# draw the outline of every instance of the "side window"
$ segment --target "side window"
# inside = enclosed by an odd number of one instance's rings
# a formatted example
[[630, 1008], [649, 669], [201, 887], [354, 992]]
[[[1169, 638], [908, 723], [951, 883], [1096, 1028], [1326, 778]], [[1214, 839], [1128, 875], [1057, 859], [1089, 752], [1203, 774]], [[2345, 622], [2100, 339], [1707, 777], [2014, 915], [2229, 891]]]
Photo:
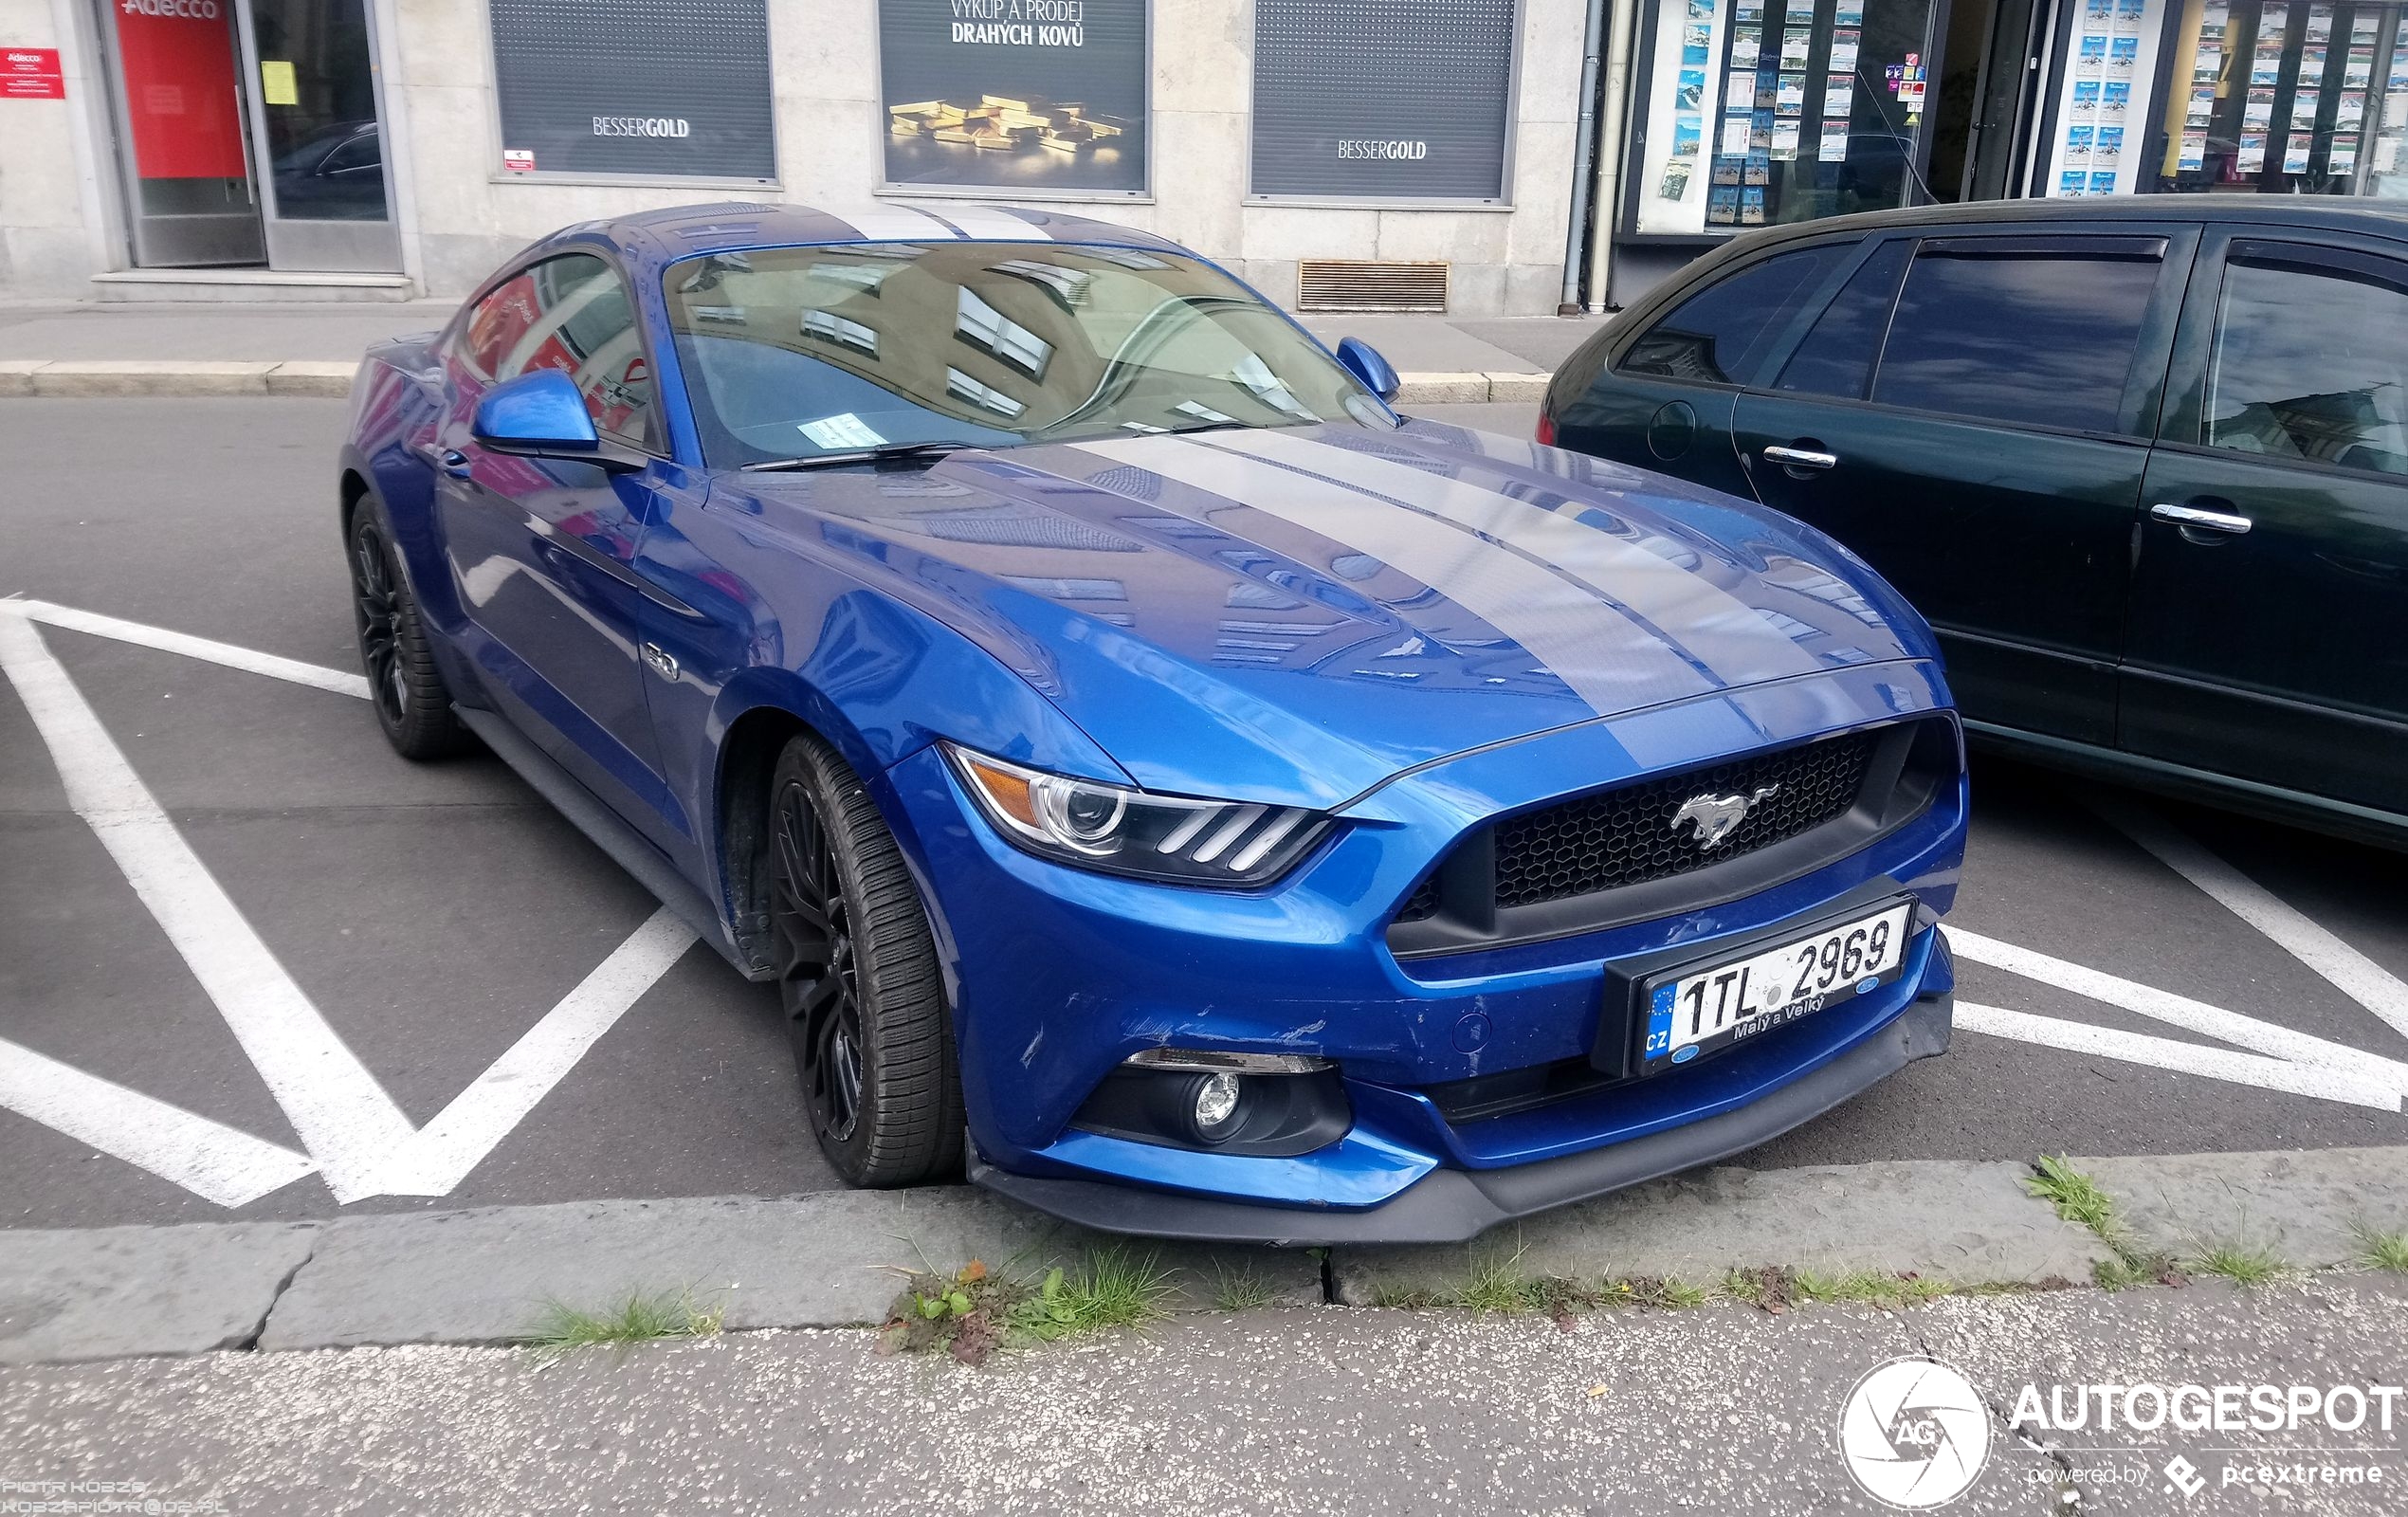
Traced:
[[1884, 245], [1853, 274], [1783, 367], [1775, 386], [1776, 390], [1863, 399], [1893, 312], [1912, 241], [1901, 239]]
[[628, 290], [615, 272], [599, 258], [580, 254], [547, 260], [529, 268], [490, 293], [472, 313], [461, 343], [461, 356], [483, 376], [497, 382], [548, 367], [567, 373], [577, 384], [598, 429], [641, 447], [651, 447], [653, 385]]
[[1621, 373], [1744, 384], [1766, 345], [1801, 301], [1812, 296], [1824, 277], [1853, 250], [1855, 245], [1842, 242], [1779, 254], [1724, 276], [1681, 302], [1633, 343], [1617, 365]]
[[2408, 474], [2408, 265], [2385, 279], [2380, 262], [2365, 258], [2358, 268], [2283, 259], [2267, 244], [2265, 253], [2236, 252], [2228, 262], [2217, 312], [2201, 431], [2207, 446], [2285, 458], [2314, 460], [2394, 475]]
[[1874, 380], [1875, 401], [2007, 423], [2105, 431], [2116, 430], [2142, 321], [2162, 267], [2164, 242], [2148, 236], [2033, 242], [2007, 238], [1970, 238], [1925, 242], [1907, 270]]

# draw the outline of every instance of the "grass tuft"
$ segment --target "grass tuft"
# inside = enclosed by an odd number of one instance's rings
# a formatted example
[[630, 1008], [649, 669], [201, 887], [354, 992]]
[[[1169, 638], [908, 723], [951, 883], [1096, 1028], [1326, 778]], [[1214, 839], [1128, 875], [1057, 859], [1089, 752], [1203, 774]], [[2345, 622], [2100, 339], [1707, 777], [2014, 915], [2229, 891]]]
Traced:
[[1225, 1311], [1237, 1311], [1261, 1307], [1272, 1301], [1275, 1291], [1270, 1282], [1256, 1273], [1251, 1264], [1242, 1265], [1233, 1270], [1224, 1263], [1215, 1262], [1215, 1307]]
[[2224, 1278], [2243, 1287], [2256, 1287], [2278, 1279], [2290, 1272], [2290, 1267], [2269, 1247], [2228, 1242], [2206, 1245], [2187, 1263], [2192, 1271]]
[[687, 1290], [649, 1295], [632, 1294], [616, 1307], [598, 1313], [575, 1308], [556, 1300], [547, 1302], [542, 1313], [521, 1342], [549, 1362], [581, 1348], [610, 1346], [621, 1352], [640, 1343], [706, 1337], [721, 1332], [724, 1309], [700, 1307]]
[[2068, 1156], [2040, 1156], [2036, 1164], [2037, 1173], [2023, 1182], [2032, 1195], [2051, 1201], [2061, 1218], [2082, 1224], [2114, 1248], [2121, 1226], [2113, 1212], [2113, 1201], [2094, 1179], [2073, 1167]]
[[1797, 1271], [1795, 1282], [1798, 1299], [1819, 1303], [1870, 1305], [1890, 1307], [1924, 1304], [1959, 1290], [1949, 1282], [1910, 1272], [1892, 1273], [1861, 1270], [1829, 1274], [1809, 1270]]
[[1465, 1284], [1452, 1295], [1451, 1304], [1468, 1310], [1514, 1316], [1534, 1307], [1538, 1302], [1535, 1285], [1520, 1270], [1523, 1251], [1518, 1247], [1509, 1256], [1491, 1252], [1472, 1254], [1470, 1272]]
[[1067, 1274], [1059, 1266], [1048, 1271], [1035, 1293], [1012, 1314], [1012, 1327], [1045, 1342], [1107, 1327], [1141, 1325], [1166, 1315], [1166, 1303], [1176, 1291], [1168, 1272], [1151, 1252], [1140, 1258], [1123, 1246], [1116, 1245], [1091, 1253], [1078, 1272]]
[[2408, 1275], [2408, 1231], [2380, 1231], [2361, 1221], [2353, 1227], [2359, 1249], [2358, 1259], [2366, 1267]]

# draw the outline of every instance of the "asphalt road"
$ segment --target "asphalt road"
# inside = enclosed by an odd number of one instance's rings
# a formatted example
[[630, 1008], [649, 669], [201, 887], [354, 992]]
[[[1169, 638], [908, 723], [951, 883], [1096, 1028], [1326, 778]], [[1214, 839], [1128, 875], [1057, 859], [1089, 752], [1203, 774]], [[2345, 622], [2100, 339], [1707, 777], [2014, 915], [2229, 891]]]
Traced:
[[[2408, 1057], [2408, 898], [2399, 856], [2183, 807], [2143, 802], [2139, 821], [2208, 856], [2210, 882], [2291, 940], [2287, 948], [2102, 816], [2120, 793], [2000, 763], [1979, 763], [1973, 847], [1955, 926], [1995, 941], [1985, 963], [1961, 955], [1961, 1000], [2001, 1013], [1931, 1060], [1745, 1160], [1760, 1166], [1925, 1157], [2024, 1159], [2041, 1151], [2141, 1154], [2408, 1142], [2395, 1080], [2387, 1106], [2363, 1104], [2366, 1082], [2303, 1065], [2288, 1033], [2392, 1058]], [[414, 767], [390, 754], [359, 700], [53, 622], [38, 634], [115, 745], [267, 950], [414, 1128], [429, 1124], [581, 984], [653, 911], [648, 897], [494, 760]], [[330, 1183], [304, 1177], [239, 1206], [220, 1205], [110, 1153], [186, 1112], [272, 1155], [307, 1147], [289, 1119], [289, 1047], [259, 1037], [247, 1052], [95, 832], [72, 811], [51, 751], [16, 691], [0, 687], [0, 1227], [332, 1215]], [[356, 668], [330, 491], [337, 401], [0, 401], [0, 592], [338, 670]], [[520, 1119], [498, 1123], [490, 1149], [440, 1195], [358, 1198], [352, 1210], [817, 1190], [834, 1182], [803, 1131], [773, 998], [696, 947], [642, 991]], [[1531, 407], [1433, 411], [1526, 435]], [[2255, 1054], [2206, 1034], [2215, 1010], [2239, 1014]]]

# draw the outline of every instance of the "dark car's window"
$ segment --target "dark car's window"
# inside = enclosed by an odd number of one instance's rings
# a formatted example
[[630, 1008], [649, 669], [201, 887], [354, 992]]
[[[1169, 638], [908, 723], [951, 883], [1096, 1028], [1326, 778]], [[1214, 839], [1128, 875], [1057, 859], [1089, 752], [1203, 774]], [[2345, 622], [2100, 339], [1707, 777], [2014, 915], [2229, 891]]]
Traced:
[[2145, 238], [2101, 239], [2101, 251], [2081, 250], [2068, 240], [2013, 250], [2003, 238], [1989, 251], [1983, 238], [1924, 244], [1908, 269], [1875, 377], [1875, 401], [2006, 423], [2094, 430], [2115, 430], [2141, 324], [2162, 265], [2162, 241]]
[[1617, 366], [1624, 373], [1743, 384], [1779, 324], [1856, 246], [1849, 243], [1836, 243], [1779, 254], [1724, 277], [1681, 302], [1633, 343]]
[[543, 367], [565, 371], [577, 384], [598, 429], [643, 447], [651, 447], [654, 391], [651, 371], [637, 330], [627, 286], [606, 262], [591, 255], [573, 254], [538, 263], [493, 290], [476, 305], [455, 349], [472, 370], [496, 383]]
[[1880, 247], [1850, 279], [1782, 369], [1775, 388], [1779, 390], [1862, 399], [1892, 315], [1911, 243], [1901, 239]]
[[1341, 420], [1392, 426], [1387, 411], [1290, 321], [1209, 265], [1172, 254], [1060, 244], [953, 242], [798, 247], [705, 255], [671, 265], [663, 275], [669, 317], [708, 461], [720, 467], [920, 442], [958, 442], [985, 448], [1236, 426], [1275, 428]]
[[2311, 265], [2279, 259], [2236, 259], [2229, 262], [2219, 302], [2203, 421], [2204, 442], [2213, 447], [2285, 458], [2315, 460], [2395, 475], [2408, 473], [2408, 266], [2387, 281], [2377, 270]]

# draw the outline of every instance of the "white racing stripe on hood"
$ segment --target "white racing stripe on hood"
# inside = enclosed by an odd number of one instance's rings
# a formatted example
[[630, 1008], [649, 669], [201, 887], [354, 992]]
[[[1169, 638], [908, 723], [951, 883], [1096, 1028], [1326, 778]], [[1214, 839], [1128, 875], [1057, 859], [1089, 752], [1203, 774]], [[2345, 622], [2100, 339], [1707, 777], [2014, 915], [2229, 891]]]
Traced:
[[[1163, 436], [1067, 445], [1115, 465], [1147, 470], [1303, 528], [1347, 549], [1375, 557], [1413, 576], [1512, 638], [1599, 713], [1610, 713], [1697, 694], [1712, 687], [1705, 675], [1630, 616], [1597, 595], [1507, 549], [1450, 523], [1348, 486], [1180, 438]], [[1209, 523], [1246, 537], [1224, 521]], [[1156, 502], [1162, 509], [1179, 510], [1173, 502]]]
[[1530, 554], [1628, 608], [1728, 685], [1815, 671], [1821, 663], [1771, 626], [1757, 611], [1688, 568], [1576, 519], [1481, 485], [1432, 473], [1391, 459], [1276, 430], [1229, 431], [1211, 434], [1210, 445], [1301, 468], [1411, 503]]
[[953, 229], [931, 215], [912, 208], [897, 206], [882, 206], [845, 211], [830, 211], [831, 217], [846, 223], [866, 239], [875, 241], [940, 241], [958, 240]]

